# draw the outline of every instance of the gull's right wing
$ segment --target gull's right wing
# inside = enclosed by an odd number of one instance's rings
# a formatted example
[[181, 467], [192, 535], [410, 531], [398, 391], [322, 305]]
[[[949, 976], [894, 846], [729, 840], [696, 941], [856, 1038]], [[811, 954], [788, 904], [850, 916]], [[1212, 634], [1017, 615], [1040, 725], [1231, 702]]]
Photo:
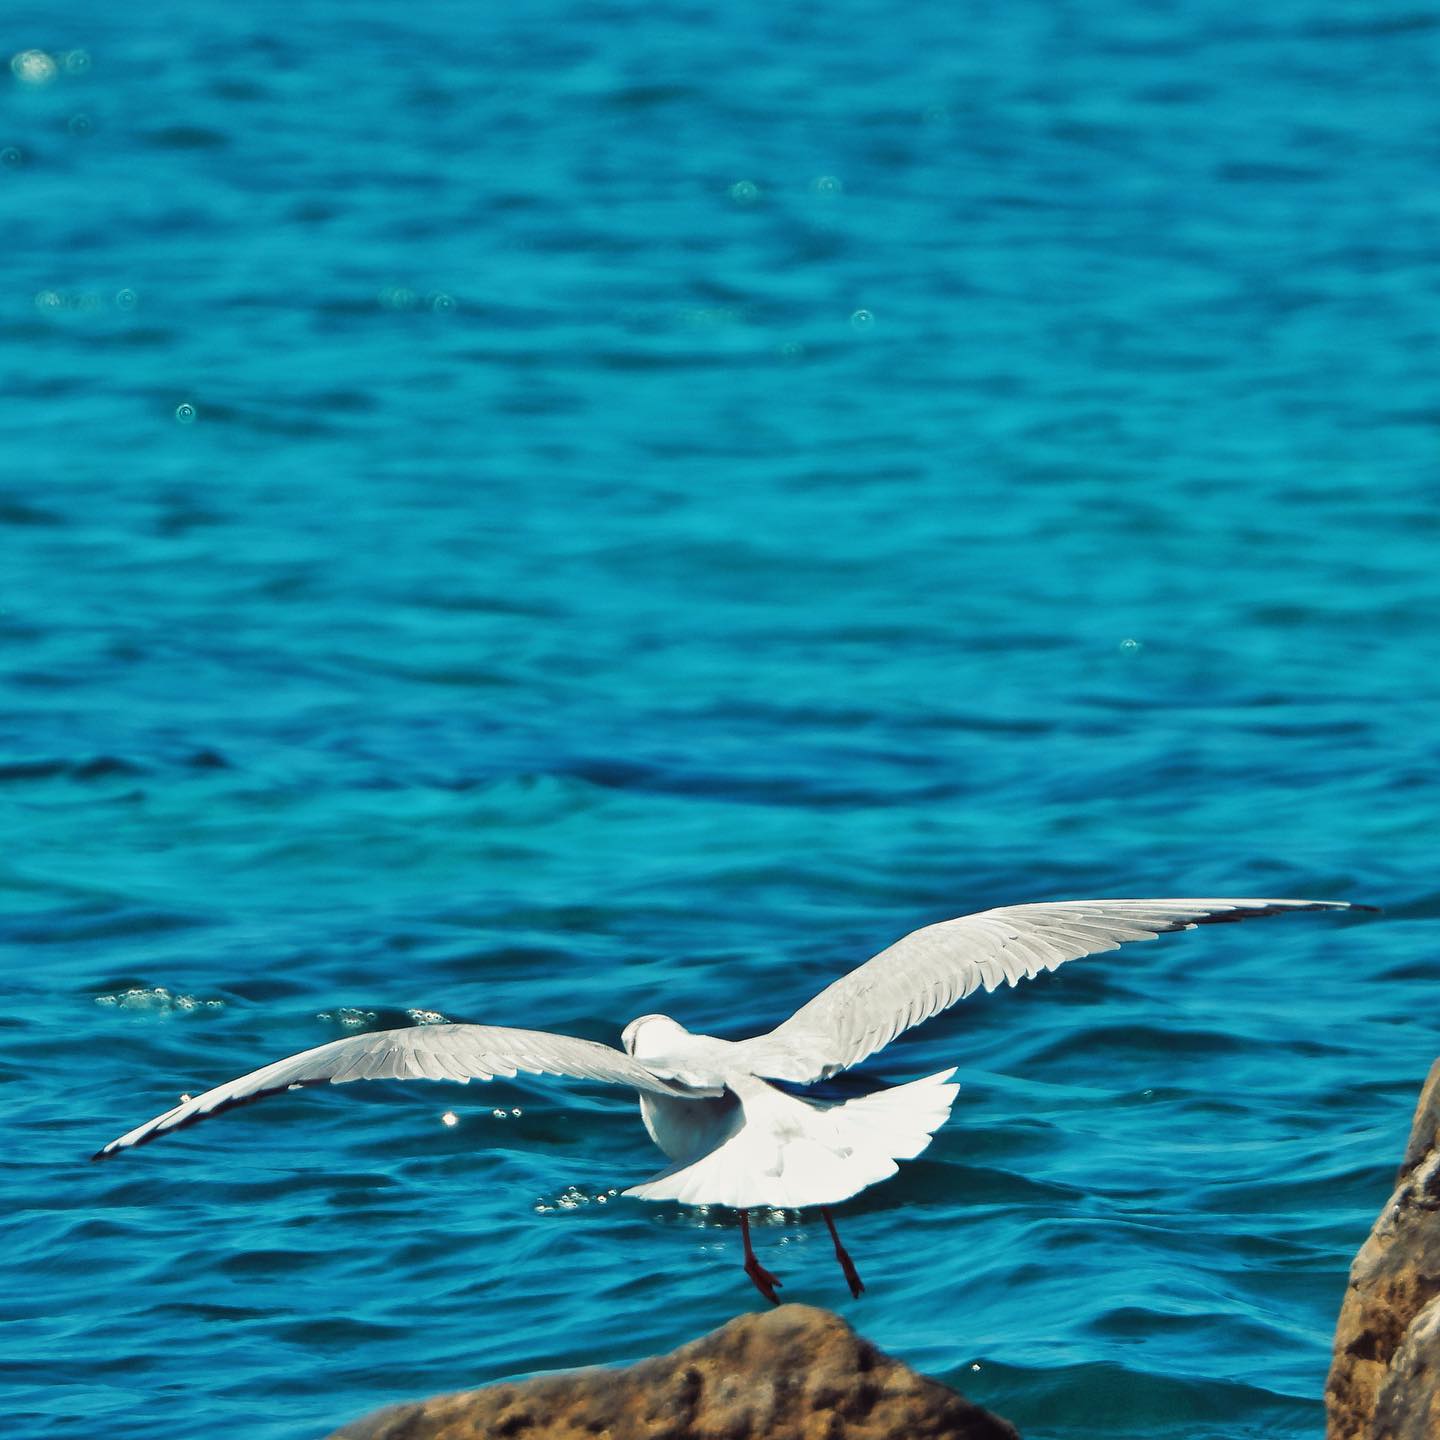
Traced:
[[1371, 909], [1342, 902], [1292, 899], [1105, 899], [1016, 905], [988, 910], [917, 929], [825, 989], [769, 1034], [738, 1042], [736, 1058], [762, 1077], [805, 1083], [821, 1080], [860, 1062], [904, 1031], [945, 1010], [981, 987], [988, 991], [1054, 969], [1066, 961], [1198, 925], [1236, 921], [1293, 911]]
[[339, 1039], [278, 1061], [191, 1098], [105, 1145], [93, 1158], [98, 1160], [241, 1104], [298, 1087], [369, 1079], [488, 1080], [521, 1072], [556, 1075], [623, 1085], [652, 1094], [693, 1098], [720, 1092], [693, 1088], [669, 1080], [618, 1049], [585, 1039], [531, 1030], [463, 1024], [437, 1024], [359, 1034]]

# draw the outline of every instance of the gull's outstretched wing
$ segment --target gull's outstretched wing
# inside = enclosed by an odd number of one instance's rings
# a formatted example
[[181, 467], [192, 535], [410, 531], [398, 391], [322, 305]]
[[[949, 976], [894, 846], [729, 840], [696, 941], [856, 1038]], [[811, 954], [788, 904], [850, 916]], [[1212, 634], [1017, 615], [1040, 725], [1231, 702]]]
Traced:
[[982, 987], [988, 991], [1055, 968], [1066, 961], [1203, 924], [1236, 921], [1294, 910], [1370, 909], [1341, 902], [1286, 899], [1109, 899], [1014, 905], [985, 911], [917, 929], [829, 986], [769, 1034], [738, 1043], [736, 1058], [760, 1076], [803, 1083], [824, 1079], [861, 1061], [905, 1031], [942, 1011]]
[[620, 1050], [585, 1039], [531, 1030], [463, 1024], [438, 1024], [360, 1034], [340, 1039], [278, 1061], [187, 1100], [104, 1146], [93, 1158], [100, 1159], [241, 1104], [300, 1086], [370, 1079], [489, 1080], [522, 1072], [551, 1074], [624, 1085], [660, 1095], [693, 1097], [710, 1093], [671, 1082]]

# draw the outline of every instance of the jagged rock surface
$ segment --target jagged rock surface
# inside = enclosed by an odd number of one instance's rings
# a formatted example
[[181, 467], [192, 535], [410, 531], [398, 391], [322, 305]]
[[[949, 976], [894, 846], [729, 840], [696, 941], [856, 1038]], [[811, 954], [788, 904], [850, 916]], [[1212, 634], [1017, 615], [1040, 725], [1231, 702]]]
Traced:
[[1433, 1440], [1440, 1435], [1440, 1063], [1437, 1059], [1422, 1090], [1409, 1142], [1396, 1186], [1354, 1262], [1337, 1327], [1332, 1367], [1327, 1385], [1328, 1440]]
[[341, 1428], [330, 1440], [663, 1440], [995, 1440], [1019, 1440], [1013, 1427], [943, 1385], [886, 1356], [829, 1311], [793, 1304], [760, 1314], [746, 1314], [671, 1353], [616, 1370], [587, 1369], [392, 1406]]

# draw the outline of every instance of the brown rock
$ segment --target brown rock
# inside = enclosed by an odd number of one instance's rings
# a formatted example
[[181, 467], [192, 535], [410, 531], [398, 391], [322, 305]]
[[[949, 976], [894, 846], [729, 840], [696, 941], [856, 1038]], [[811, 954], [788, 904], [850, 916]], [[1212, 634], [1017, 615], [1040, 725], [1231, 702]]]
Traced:
[[392, 1406], [341, 1428], [329, 1440], [649, 1440], [1019, 1440], [1013, 1426], [881, 1352], [829, 1311], [792, 1304], [762, 1313], [744, 1315], [675, 1351], [619, 1370], [587, 1369]]
[[1440, 1063], [1437, 1059], [1422, 1090], [1409, 1141], [1396, 1186], [1354, 1262], [1337, 1327], [1332, 1365], [1327, 1385], [1328, 1440], [1433, 1440], [1440, 1428], [1440, 1310], [1434, 1302], [1440, 1295]]
[[1372, 1433], [1378, 1440], [1433, 1440], [1440, 1435], [1440, 1297], [1424, 1308], [1410, 1324], [1381, 1384], [1377, 1398]]

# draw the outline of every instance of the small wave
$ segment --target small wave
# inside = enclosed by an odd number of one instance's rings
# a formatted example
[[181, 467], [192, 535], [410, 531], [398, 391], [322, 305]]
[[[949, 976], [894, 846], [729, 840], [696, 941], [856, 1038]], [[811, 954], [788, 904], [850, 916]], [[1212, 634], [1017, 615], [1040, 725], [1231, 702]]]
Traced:
[[195, 918], [178, 913], [138, 908], [117, 909], [112, 905], [85, 904], [20, 918], [5, 925], [2, 933], [13, 942], [24, 944], [68, 945], [144, 935], [153, 935], [189, 927], [199, 923]]
[[226, 1275], [241, 1277], [265, 1277], [290, 1275], [298, 1271], [322, 1268], [329, 1258], [322, 1252], [298, 1246], [290, 1247], [275, 1247], [249, 1249], [222, 1256], [216, 1263], [217, 1270]]
[[13, 761], [0, 764], [0, 781], [19, 781], [47, 779], [62, 776], [83, 780], [138, 776], [145, 773], [142, 767], [122, 757], [104, 754], [100, 754], [81, 760], [67, 760], [56, 758], [39, 758]]
[[[1096, 1362], [1045, 1369], [1027, 1369], [994, 1363], [981, 1357], [989, 1382], [982, 1396], [972, 1386], [972, 1393], [1007, 1416], [1026, 1434], [1050, 1428], [1058, 1415], [1083, 1416], [1089, 1432], [1116, 1431], [1153, 1437], [1194, 1436], [1202, 1424], [1228, 1436], [1302, 1433], [1320, 1410], [1319, 1400], [1302, 1400], [1242, 1381], [1160, 1374], [1111, 1362]], [[963, 1386], [968, 1375], [962, 1370], [950, 1378]]]
[[1074, 1028], [1036, 1049], [1029, 1062], [1039, 1069], [1075, 1058], [1088, 1059], [1099, 1052], [1115, 1057], [1126, 1055], [1153, 1055], [1160, 1058], [1227, 1055], [1246, 1051], [1252, 1045], [1246, 1039], [1211, 1027], [1174, 1025], [1165, 1027], [1149, 1025], [1097, 1023]]
[[194, 125], [172, 125], [141, 133], [139, 139], [155, 148], [177, 150], [213, 150], [227, 147], [231, 141], [224, 133], [211, 127]]

